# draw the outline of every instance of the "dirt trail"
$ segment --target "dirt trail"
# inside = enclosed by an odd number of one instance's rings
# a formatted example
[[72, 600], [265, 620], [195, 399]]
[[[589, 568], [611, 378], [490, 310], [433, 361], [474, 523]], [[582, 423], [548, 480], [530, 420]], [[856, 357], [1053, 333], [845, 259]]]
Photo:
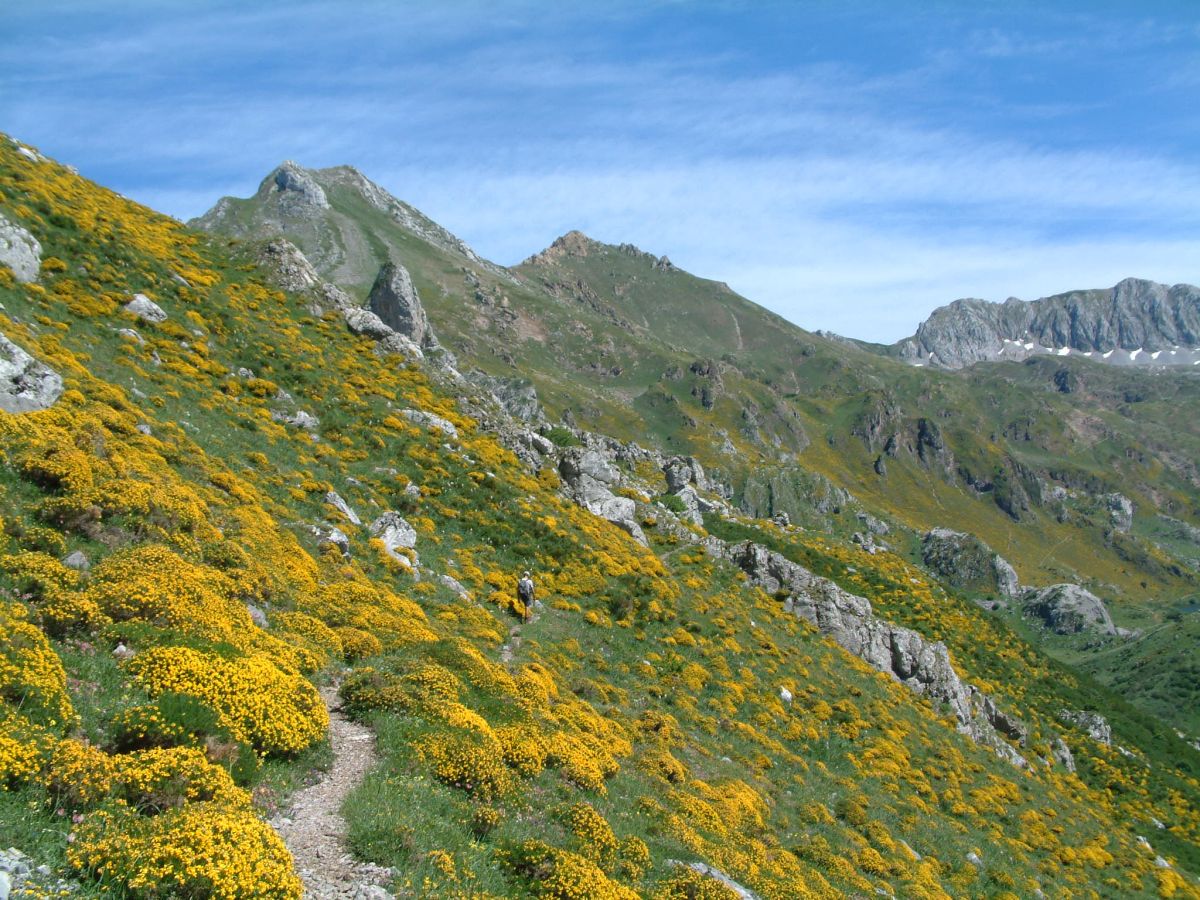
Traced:
[[318, 782], [295, 793], [287, 813], [272, 820], [273, 825], [293, 855], [296, 869], [305, 884], [305, 897], [314, 900], [386, 900], [393, 896], [381, 886], [391, 882], [391, 870], [354, 860], [346, 845], [346, 823], [340, 811], [345, 798], [364, 778], [378, 760], [371, 730], [348, 720], [341, 712], [336, 687], [325, 687], [320, 694], [330, 712], [330, 736], [334, 758], [330, 772]]

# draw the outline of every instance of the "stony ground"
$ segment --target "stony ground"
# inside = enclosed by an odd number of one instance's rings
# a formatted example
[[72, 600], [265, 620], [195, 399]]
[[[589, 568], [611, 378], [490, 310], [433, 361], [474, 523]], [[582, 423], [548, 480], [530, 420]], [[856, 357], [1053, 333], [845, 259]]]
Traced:
[[293, 794], [290, 810], [271, 822], [294, 856], [296, 869], [305, 884], [305, 897], [314, 900], [382, 900], [393, 896], [381, 886], [391, 881], [391, 870], [354, 860], [346, 845], [346, 824], [340, 811], [345, 798], [362, 780], [377, 761], [373, 735], [370, 730], [351, 721], [342, 714], [336, 687], [322, 689], [322, 697], [330, 711], [330, 736], [334, 758], [330, 771], [320, 781]]

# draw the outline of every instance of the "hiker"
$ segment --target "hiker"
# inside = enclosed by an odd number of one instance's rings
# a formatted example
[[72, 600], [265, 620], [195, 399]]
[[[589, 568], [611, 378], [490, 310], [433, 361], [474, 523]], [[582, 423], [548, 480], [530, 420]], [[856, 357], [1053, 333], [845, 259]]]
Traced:
[[534, 584], [529, 571], [525, 571], [518, 582], [517, 588], [518, 598], [524, 606], [523, 620], [528, 623], [532, 616], [532, 612], [535, 591]]

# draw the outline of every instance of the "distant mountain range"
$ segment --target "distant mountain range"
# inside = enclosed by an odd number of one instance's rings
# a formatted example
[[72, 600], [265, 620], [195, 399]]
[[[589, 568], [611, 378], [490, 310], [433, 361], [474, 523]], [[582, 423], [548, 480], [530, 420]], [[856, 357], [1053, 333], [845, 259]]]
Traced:
[[1129, 277], [1110, 289], [1073, 291], [1028, 302], [1012, 298], [998, 304], [976, 299], [961, 299], [935, 310], [913, 335], [889, 347], [887, 351], [913, 364], [957, 368], [991, 360], [1020, 360], [1035, 354], [1076, 355], [1111, 364], [1151, 367], [1200, 365], [1200, 288], [1184, 284], [1171, 286]]

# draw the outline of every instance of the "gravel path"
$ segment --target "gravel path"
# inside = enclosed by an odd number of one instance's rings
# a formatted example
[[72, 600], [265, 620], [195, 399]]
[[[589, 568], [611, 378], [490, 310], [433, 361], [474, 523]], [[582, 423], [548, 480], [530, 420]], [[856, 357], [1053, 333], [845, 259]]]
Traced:
[[325, 687], [320, 693], [330, 712], [330, 735], [334, 758], [330, 772], [318, 782], [293, 794], [287, 815], [278, 817], [271, 822], [293, 855], [296, 869], [305, 884], [305, 897], [311, 900], [384, 900], [393, 896], [380, 885], [388, 884], [393, 876], [389, 869], [354, 860], [346, 845], [346, 823], [340, 811], [345, 798], [364, 778], [377, 761], [373, 735], [370, 730], [347, 719], [341, 712], [336, 687]]

